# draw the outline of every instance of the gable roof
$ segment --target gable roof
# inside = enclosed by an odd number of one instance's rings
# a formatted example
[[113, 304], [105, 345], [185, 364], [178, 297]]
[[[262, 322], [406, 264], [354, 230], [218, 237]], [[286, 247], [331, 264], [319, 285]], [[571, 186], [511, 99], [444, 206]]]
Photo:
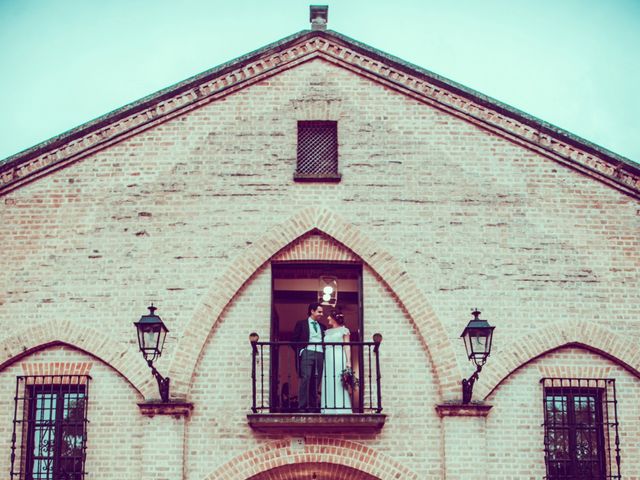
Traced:
[[422, 68], [385, 53], [331, 30], [304, 30], [155, 93], [50, 139], [0, 162], [0, 195], [146, 129], [311, 59], [320, 57], [430, 105], [464, 119], [592, 177], [636, 198], [640, 198], [640, 165], [630, 160], [512, 107]]

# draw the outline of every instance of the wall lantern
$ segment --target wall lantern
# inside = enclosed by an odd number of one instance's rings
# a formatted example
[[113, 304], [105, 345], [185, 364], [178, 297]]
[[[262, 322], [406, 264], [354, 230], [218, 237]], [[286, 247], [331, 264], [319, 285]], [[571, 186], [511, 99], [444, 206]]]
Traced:
[[471, 314], [475, 317], [470, 320], [468, 324], [461, 335], [464, 341], [468, 359], [473, 361], [477, 368], [471, 377], [462, 380], [463, 398], [463, 405], [471, 402], [473, 386], [478, 377], [481, 370], [487, 359], [490, 354], [494, 327], [490, 326], [488, 322], [479, 318], [481, 312], [476, 309]]
[[152, 305], [148, 307], [149, 311], [149, 315], [143, 315], [138, 322], [134, 322], [137, 332], [139, 348], [158, 383], [159, 391], [162, 401], [169, 402], [169, 389], [170, 379], [162, 376], [152, 364], [161, 355], [168, 330], [159, 316], [155, 315], [157, 308]]
[[338, 282], [336, 277], [332, 276], [320, 276], [318, 283], [318, 302], [322, 305], [335, 307], [337, 303], [338, 295]]

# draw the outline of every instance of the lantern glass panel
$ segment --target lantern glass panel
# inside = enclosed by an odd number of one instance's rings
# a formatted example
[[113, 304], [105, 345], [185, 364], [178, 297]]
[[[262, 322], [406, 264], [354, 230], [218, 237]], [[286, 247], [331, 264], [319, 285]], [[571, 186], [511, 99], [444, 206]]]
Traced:
[[490, 354], [492, 346], [493, 328], [493, 326], [487, 333], [487, 337], [485, 351], [486, 349], [487, 355], [487, 356]]
[[144, 352], [146, 347], [145, 348], [147, 337], [146, 339], [145, 333], [142, 327], [138, 327], [137, 331], [138, 337], [138, 341], [140, 350]]
[[473, 354], [477, 356], [478, 355], [484, 355], [486, 352], [487, 340], [487, 336], [485, 332], [475, 331], [470, 333], [471, 346]]
[[163, 350], [164, 345], [166, 337], [168, 330], [165, 329], [167, 328], [162, 328], [160, 332], [159, 333], [158, 343], [157, 344], [158, 356], [160, 356]]
[[143, 334], [145, 350], [153, 350], [157, 349], [159, 338], [159, 329], [153, 328], [149, 328], [144, 330]]
[[471, 340], [468, 332], [466, 332], [463, 336], [464, 343], [468, 358], [470, 359], [472, 356]]

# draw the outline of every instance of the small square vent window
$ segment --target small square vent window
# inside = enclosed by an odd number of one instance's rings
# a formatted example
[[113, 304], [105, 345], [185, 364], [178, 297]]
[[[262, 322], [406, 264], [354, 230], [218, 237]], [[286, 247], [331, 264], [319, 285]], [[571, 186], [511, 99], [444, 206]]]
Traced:
[[297, 168], [294, 179], [301, 181], [340, 181], [338, 170], [338, 154], [337, 121], [299, 121], [298, 126]]

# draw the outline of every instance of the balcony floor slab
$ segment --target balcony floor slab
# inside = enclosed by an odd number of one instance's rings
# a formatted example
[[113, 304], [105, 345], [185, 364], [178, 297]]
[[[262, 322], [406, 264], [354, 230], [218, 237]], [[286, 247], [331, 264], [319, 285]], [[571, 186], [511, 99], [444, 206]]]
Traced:
[[255, 430], [265, 432], [292, 431], [331, 432], [354, 433], [358, 432], [367, 433], [374, 433], [382, 429], [386, 420], [386, 415], [377, 413], [333, 414], [305, 413], [252, 413], [247, 415], [249, 426]]

